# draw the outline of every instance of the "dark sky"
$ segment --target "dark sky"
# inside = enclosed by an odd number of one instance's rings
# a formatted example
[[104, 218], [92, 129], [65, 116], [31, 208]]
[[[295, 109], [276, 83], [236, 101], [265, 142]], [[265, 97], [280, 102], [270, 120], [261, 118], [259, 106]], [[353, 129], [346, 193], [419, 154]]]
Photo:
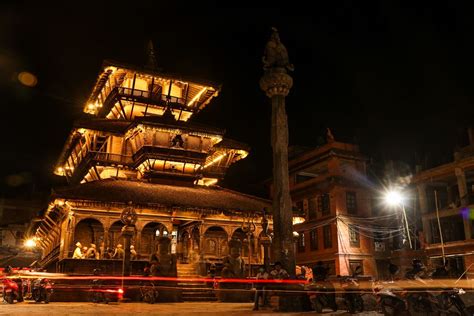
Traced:
[[[262, 73], [261, 56], [272, 25], [276, 26], [295, 66], [294, 86], [287, 100], [291, 144], [316, 146], [326, 127], [330, 127], [337, 139], [359, 143], [364, 153], [377, 161], [388, 159], [400, 160], [412, 165], [427, 154], [432, 165], [452, 158], [452, 148], [467, 141], [462, 128], [470, 125], [473, 116], [474, 20], [472, 8], [459, 6], [461, 2], [448, 1], [436, 8], [434, 2], [403, 2], [412, 7], [389, 1], [314, 1], [311, 8], [303, 3], [292, 2], [281, 8], [220, 8], [218, 2], [212, 6], [186, 7], [168, 7], [160, 1], [113, 2], [106, 4], [80, 2], [49, 5], [45, 2], [17, 2], [0, 5], [0, 74], [1, 136], [0, 195], [25, 194], [34, 186], [42, 192], [58, 180], [51, 176], [52, 168], [75, 118], [79, 115], [95, 81], [103, 59], [110, 58], [137, 64], [144, 64], [144, 45], [151, 38], [156, 46], [159, 65], [169, 72], [177, 72], [223, 83], [223, 92], [197, 117], [199, 121], [227, 129], [228, 136], [247, 143], [252, 147], [251, 156], [231, 168], [224, 185], [252, 193], [257, 184], [271, 174], [270, 119], [271, 110], [269, 102], [259, 88], [258, 81]], [[20, 71], [29, 71], [39, 78], [35, 88], [24, 87], [15, 79]]]

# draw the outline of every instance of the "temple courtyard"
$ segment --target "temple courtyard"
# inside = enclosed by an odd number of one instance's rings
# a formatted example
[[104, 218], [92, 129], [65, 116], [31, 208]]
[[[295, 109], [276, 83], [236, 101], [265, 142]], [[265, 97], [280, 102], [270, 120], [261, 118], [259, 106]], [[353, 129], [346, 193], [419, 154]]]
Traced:
[[[108, 304], [80, 303], [71, 303], [53, 302], [49, 304], [39, 304], [28, 302], [16, 304], [0, 304], [0, 315], [83, 315], [87, 314], [102, 315], [138, 314], [143, 315], [211, 315], [256, 315], [279, 314], [270, 310], [252, 311], [253, 303], [223, 303], [201, 302], [169, 303], [152, 304], [136, 303], [112, 303]], [[334, 313], [327, 310], [323, 315], [350, 315], [345, 311], [339, 311]], [[314, 312], [296, 313], [281, 313], [285, 315], [314, 315]], [[375, 312], [364, 312], [363, 315], [380, 315]]]

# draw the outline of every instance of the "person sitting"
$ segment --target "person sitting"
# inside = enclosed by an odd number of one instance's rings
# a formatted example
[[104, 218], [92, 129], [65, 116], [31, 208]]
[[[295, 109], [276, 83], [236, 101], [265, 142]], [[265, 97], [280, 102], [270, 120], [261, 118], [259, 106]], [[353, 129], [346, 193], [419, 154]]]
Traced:
[[315, 267], [313, 267], [313, 280], [316, 281], [323, 281], [327, 278], [328, 270], [323, 264], [322, 261], [318, 261]]
[[289, 276], [288, 272], [284, 269], [282, 268], [282, 264], [278, 261], [274, 263], [274, 269], [271, 271], [270, 276], [274, 279], [282, 280], [283, 279], [288, 279], [289, 277]]
[[88, 252], [88, 247], [84, 246], [82, 249], [82, 259], [86, 258], [87, 250]]
[[82, 259], [83, 257], [82, 248], [82, 244], [79, 242], [76, 243], [76, 248], [73, 254], [73, 259]]
[[85, 258], [88, 259], [98, 259], [99, 255], [95, 244], [91, 244], [89, 249], [87, 251], [85, 255]]
[[121, 244], [118, 244], [113, 255], [113, 259], [123, 259], [124, 257], [124, 252], [123, 248]]
[[132, 244], [130, 247], [131, 260], [137, 260], [138, 258], [138, 256], [137, 251], [136, 251], [134, 246]]

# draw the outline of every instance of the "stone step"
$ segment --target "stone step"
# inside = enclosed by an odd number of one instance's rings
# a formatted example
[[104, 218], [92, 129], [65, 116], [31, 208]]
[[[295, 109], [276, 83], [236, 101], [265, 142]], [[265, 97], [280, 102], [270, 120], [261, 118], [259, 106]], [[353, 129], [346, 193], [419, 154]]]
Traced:
[[188, 284], [178, 283], [178, 286], [184, 288], [202, 289], [204, 290], [207, 289], [211, 289], [213, 288], [205, 284]]
[[212, 302], [217, 301], [217, 297], [213, 296], [215, 297], [197, 297], [183, 298], [183, 301], [194, 302]]

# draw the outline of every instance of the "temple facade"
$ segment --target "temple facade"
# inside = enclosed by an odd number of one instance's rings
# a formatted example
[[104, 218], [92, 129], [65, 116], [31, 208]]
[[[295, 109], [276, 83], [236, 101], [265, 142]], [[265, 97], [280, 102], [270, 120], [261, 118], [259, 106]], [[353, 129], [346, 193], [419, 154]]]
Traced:
[[[40, 264], [52, 271], [87, 273], [91, 272], [79, 269], [78, 260], [99, 262], [107, 259], [107, 253], [122, 243], [120, 214], [130, 204], [138, 215], [132, 243], [137, 253], [135, 261], [146, 261], [157, 249], [157, 240], [161, 237], [171, 237], [171, 250], [182, 264], [201, 262], [219, 264], [228, 253], [228, 242], [233, 237], [242, 240], [242, 254], [245, 262], [257, 265], [263, 263], [263, 251], [257, 240], [261, 230], [262, 209], [271, 207], [271, 203], [267, 200], [225, 189], [218, 186], [230, 165], [246, 157], [250, 149], [245, 144], [226, 138], [224, 130], [196, 123], [193, 117], [217, 96], [221, 88], [218, 84], [165, 73], [157, 70], [153, 61], [145, 68], [105, 60], [84, 110], [84, 117], [76, 121], [68, 137], [55, 168], [55, 173], [66, 178], [69, 185], [54, 190], [49, 207], [36, 228], [36, 240], [44, 252]], [[78, 241], [84, 247], [96, 246], [100, 259], [71, 259]]]

